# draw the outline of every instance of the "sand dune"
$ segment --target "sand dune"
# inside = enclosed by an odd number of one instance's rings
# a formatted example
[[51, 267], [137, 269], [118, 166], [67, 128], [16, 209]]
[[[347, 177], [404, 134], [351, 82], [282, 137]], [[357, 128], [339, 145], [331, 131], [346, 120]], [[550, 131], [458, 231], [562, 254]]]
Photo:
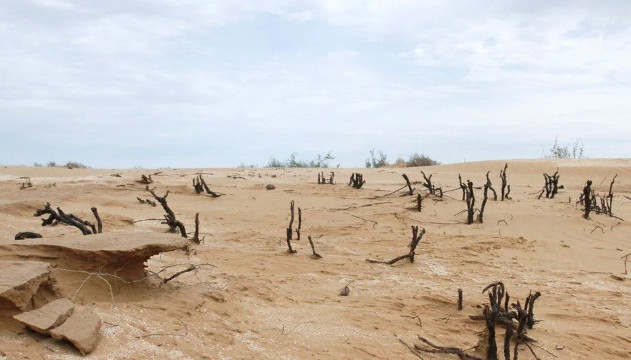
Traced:
[[[613, 213], [621, 219], [631, 219], [631, 183], [631, 159], [588, 159], [584, 160], [509, 160], [508, 174], [512, 200], [487, 202], [484, 224], [465, 225], [464, 204], [458, 184], [458, 174], [482, 187], [487, 170], [498, 192], [503, 161], [485, 161], [417, 168], [335, 169], [337, 185], [317, 185], [318, 169], [167, 169], [152, 177], [158, 196], [169, 190], [168, 204], [192, 233], [195, 213], [200, 213], [202, 245], [192, 245], [190, 252], [172, 251], [149, 259], [148, 269], [173, 274], [191, 264], [209, 264], [162, 285], [154, 279], [132, 284], [119, 284], [111, 295], [108, 285], [96, 277], [81, 285], [85, 277], [53, 269], [62, 290], [80, 304], [93, 304], [104, 322], [99, 346], [87, 359], [365, 359], [417, 359], [393, 334], [411, 344], [418, 343], [417, 333], [439, 344], [466, 348], [476, 347], [485, 322], [470, 320], [469, 315], [479, 315], [489, 298], [481, 290], [491, 282], [503, 280], [512, 299], [523, 302], [530, 290], [542, 292], [535, 308], [536, 326], [527, 334], [539, 341], [534, 349], [541, 359], [631, 359], [631, 278], [625, 274], [621, 256], [631, 252], [631, 223], [616, 218], [592, 213], [591, 220], [584, 220], [577, 201], [586, 180], [593, 180], [596, 192], [605, 194], [615, 174]], [[76, 228], [62, 225], [43, 227], [33, 213], [46, 203], [91, 220], [90, 207], [97, 206], [107, 232], [165, 232], [168, 227], [155, 220], [164, 217], [162, 208], [139, 203], [135, 197], [152, 198], [138, 179], [157, 170], [109, 170], [15, 167], [0, 167], [0, 244], [15, 244], [14, 235], [21, 231], [36, 231], [48, 239], [81, 234]], [[72, 347], [24, 331], [16, 321], [4, 319], [0, 322], [0, 350], [10, 359], [83, 359]], [[401, 174], [406, 173], [413, 182], [422, 181], [421, 169], [446, 193], [442, 199], [427, 196], [421, 213], [415, 209], [415, 197], [389, 193], [404, 185]], [[292, 243], [297, 254], [286, 254], [285, 232], [291, 199], [303, 210], [302, 239]], [[427, 229], [417, 249], [415, 264], [404, 260], [392, 266], [366, 263], [366, 258], [388, 260], [406, 253], [413, 224]], [[537, 199], [545, 172], [552, 173], [558, 169], [563, 187], [554, 199]], [[191, 180], [200, 171], [212, 189], [226, 195], [217, 198], [194, 193]], [[367, 182], [359, 191], [345, 185], [353, 171], [362, 171]], [[310, 234], [322, 259], [314, 260], [306, 236]], [[33, 188], [18, 189], [21, 176], [30, 176]], [[457, 289], [464, 291], [464, 310], [457, 311]], [[426, 359], [456, 359], [456, 355], [422, 355]], [[525, 347], [518, 358], [535, 359]], [[350, 283], [348, 296], [339, 296], [340, 290]], [[414, 184], [417, 192], [426, 193], [421, 184]], [[266, 184], [273, 184], [277, 189], [266, 191]], [[470, 352], [483, 357], [480, 350]]]

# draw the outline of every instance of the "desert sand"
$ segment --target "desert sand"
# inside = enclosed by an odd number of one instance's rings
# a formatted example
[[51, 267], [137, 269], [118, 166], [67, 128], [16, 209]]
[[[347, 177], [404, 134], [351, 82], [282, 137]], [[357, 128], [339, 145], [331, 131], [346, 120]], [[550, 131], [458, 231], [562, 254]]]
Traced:
[[[192, 264], [207, 264], [163, 284], [153, 276], [139, 282], [110, 284], [97, 276], [69, 271], [61, 264], [54, 265], [52, 271], [65, 295], [75, 303], [92, 308], [102, 319], [101, 337], [95, 351], [84, 357], [71, 345], [25, 330], [21, 324], [7, 317], [0, 318], [0, 352], [10, 359], [419, 359], [395, 337], [411, 344], [419, 344], [418, 334], [440, 345], [470, 349], [469, 353], [483, 357], [483, 350], [475, 348], [486, 325], [468, 317], [480, 314], [489, 297], [481, 291], [488, 283], [503, 281], [513, 301], [523, 301], [531, 290], [542, 292], [535, 305], [536, 326], [527, 334], [538, 341], [533, 349], [540, 359], [631, 359], [631, 277], [625, 274], [622, 256], [631, 252], [631, 223], [631, 202], [625, 196], [631, 196], [631, 159], [508, 160], [508, 176], [512, 200], [487, 202], [483, 224], [466, 225], [465, 205], [458, 184], [458, 174], [482, 187], [488, 170], [497, 192], [504, 161], [473, 162], [418, 168], [333, 169], [337, 185], [317, 185], [317, 169], [214, 169], [106, 170], [33, 167], [0, 167], [0, 245], [19, 243], [12, 238], [21, 231], [39, 232], [46, 239], [81, 236], [78, 228], [62, 225], [42, 227], [40, 219], [32, 215], [46, 203], [92, 221], [91, 207], [96, 206], [103, 221], [103, 233], [129, 232], [163, 233], [169, 228], [155, 219], [163, 218], [163, 208], [140, 203], [136, 198], [152, 198], [138, 181], [142, 174], [152, 174], [157, 195], [169, 191], [168, 204], [191, 233], [194, 229], [194, 215], [199, 212], [202, 244], [154, 256], [146, 263], [149, 270], [170, 276]], [[605, 194], [615, 173], [613, 217], [593, 213], [587, 221], [576, 202], [587, 179], [593, 180], [596, 193]], [[400, 196], [404, 190], [387, 195], [405, 184], [400, 174], [406, 173], [414, 183], [422, 180], [421, 169], [445, 192], [443, 199], [426, 195], [421, 213], [415, 209], [415, 196]], [[426, 229], [413, 264], [405, 259], [392, 266], [365, 262], [366, 258], [388, 260], [406, 253], [413, 224]], [[285, 239], [291, 199], [302, 211], [301, 240], [291, 242], [296, 254], [288, 254]], [[558, 167], [562, 188], [554, 199], [537, 199], [545, 173], [553, 173]], [[192, 179], [201, 172], [212, 190], [225, 194], [216, 198], [193, 192]], [[347, 186], [349, 176], [355, 171], [363, 173], [366, 184], [359, 190]], [[423, 353], [424, 359], [458, 359], [455, 355]], [[311, 235], [321, 259], [312, 259], [307, 236]], [[457, 311], [457, 289], [464, 290], [464, 310]], [[535, 359], [528, 349], [521, 346], [518, 359]], [[33, 187], [20, 190], [20, 177], [30, 177]], [[427, 194], [421, 184], [415, 183], [416, 193]], [[503, 331], [498, 328], [498, 345], [501, 349]], [[339, 293], [348, 284], [348, 297]], [[476, 190], [476, 199], [480, 204], [482, 191]]]

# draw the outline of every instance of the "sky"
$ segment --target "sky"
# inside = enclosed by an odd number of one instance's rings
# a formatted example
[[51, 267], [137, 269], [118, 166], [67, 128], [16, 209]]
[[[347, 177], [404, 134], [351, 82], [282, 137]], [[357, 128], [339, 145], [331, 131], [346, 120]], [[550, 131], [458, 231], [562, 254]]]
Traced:
[[631, 158], [631, 1], [557, 1], [339, 0], [120, 0], [0, 0], [0, 165], [76, 161], [98, 168], [163, 167], [234, 167], [240, 164], [265, 166], [271, 157], [282, 160], [295, 153], [297, 158], [309, 160], [329, 152], [335, 157], [330, 166], [362, 167], [372, 148], [387, 154], [390, 161], [419, 152], [444, 163], [498, 159], [541, 158], [557, 140], [566, 147], [581, 138], [587, 158]]

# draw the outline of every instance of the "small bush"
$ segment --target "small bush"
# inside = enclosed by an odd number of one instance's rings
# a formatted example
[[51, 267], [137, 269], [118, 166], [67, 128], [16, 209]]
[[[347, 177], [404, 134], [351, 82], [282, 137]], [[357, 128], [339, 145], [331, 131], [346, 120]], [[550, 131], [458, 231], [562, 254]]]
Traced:
[[68, 161], [64, 166], [68, 168], [75, 168], [86, 169], [90, 167], [88, 166], [83, 164], [75, 161]]
[[53, 161], [49, 161], [46, 166], [49, 167], [54, 167], [58, 166], [55, 164], [57, 163]]
[[583, 143], [581, 139], [576, 139], [572, 146], [572, 150], [569, 149], [568, 146], [563, 147], [559, 146], [558, 137], [557, 137], [552, 147], [547, 155], [543, 156], [544, 158], [565, 159], [581, 159], [585, 158], [584, 153], [584, 147]]
[[413, 153], [415, 154], [410, 155], [406, 163], [406, 167], [410, 167], [429, 166], [438, 165], [441, 163], [439, 162], [434, 160], [427, 156], [423, 154]]
[[36, 162], [35, 161], [33, 166], [36, 167], [41, 167], [44, 166], [40, 163]]

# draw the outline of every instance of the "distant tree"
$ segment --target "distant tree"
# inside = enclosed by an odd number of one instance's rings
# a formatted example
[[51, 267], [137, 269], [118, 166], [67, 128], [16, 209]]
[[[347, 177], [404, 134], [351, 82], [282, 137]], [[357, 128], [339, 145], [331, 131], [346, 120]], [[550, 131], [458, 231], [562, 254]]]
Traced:
[[47, 167], [56, 167], [56, 162], [52, 161], [50, 161], [47, 163]]
[[378, 158], [375, 157], [375, 149], [373, 148], [370, 152], [370, 158], [369, 158], [365, 160], [366, 168], [378, 168], [386, 166], [390, 165], [389, 164], [387, 160], [387, 155], [380, 151], [379, 152]]

